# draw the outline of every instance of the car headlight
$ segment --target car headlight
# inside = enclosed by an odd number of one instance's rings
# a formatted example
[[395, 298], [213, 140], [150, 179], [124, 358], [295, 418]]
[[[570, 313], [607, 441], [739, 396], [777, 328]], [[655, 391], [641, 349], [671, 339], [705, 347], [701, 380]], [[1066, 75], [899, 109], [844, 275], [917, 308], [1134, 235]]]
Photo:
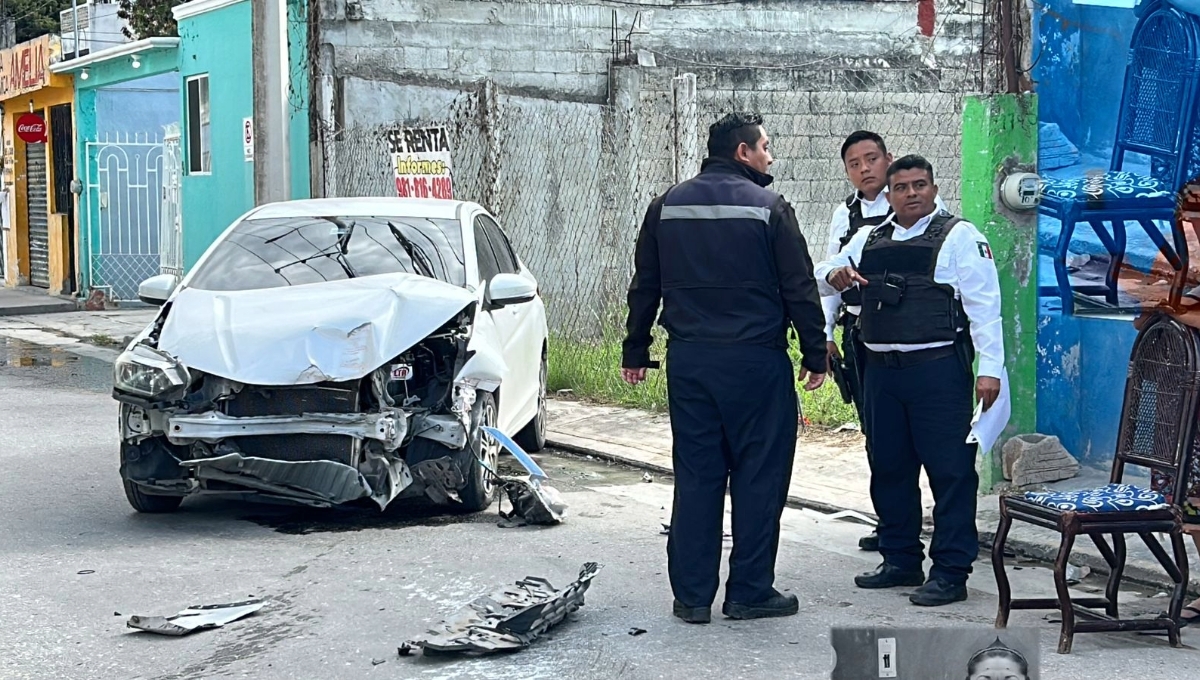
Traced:
[[117, 389], [148, 398], [165, 397], [186, 387], [190, 382], [190, 375], [186, 367], [173, 357], [166, 353], [144, 344], [138, 344], [119, 355], [114, 365], [114, 383]]

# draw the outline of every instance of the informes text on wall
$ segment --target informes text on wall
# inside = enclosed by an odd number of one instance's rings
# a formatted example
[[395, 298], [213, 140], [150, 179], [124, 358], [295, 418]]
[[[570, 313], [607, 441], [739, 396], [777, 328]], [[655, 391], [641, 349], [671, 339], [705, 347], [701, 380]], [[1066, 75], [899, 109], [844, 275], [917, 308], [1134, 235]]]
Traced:
[[398, 197], [452, 199], [451, 151], [448, 130], [442, 126], [432, 127], [415, 127], [397, 128], [389, 133], [388, 138], [395, 176], [395, 184]]

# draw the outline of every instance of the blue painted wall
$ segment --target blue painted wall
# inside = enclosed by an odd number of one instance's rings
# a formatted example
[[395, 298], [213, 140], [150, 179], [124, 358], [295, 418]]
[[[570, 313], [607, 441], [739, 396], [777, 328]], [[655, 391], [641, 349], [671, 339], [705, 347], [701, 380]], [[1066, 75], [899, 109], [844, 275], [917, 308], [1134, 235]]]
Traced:
[[[1046, 178], [1077, 178], [1093, 171], [1107, 171], [1110, 166], [1131, 40], [1139, 16], [1152, 7], [1153, 0], [1143, 0], [1137, 9], [1075, 4], [1072, 0], [1042, 0], [1034, 6], [1035, 62], [1033, 73], [1039, 100], [1039, 172]], [[1057, 297], [1041, 297], [1038, 334], [1038, 430], [1061, 438], [1066, 448], [1087, 464], [1108, 468], [1115, 449], [1129, 356], [1137, 333], [1132, 323], [1136, 309], [1104, 316], [1079, 314], [1075, 306], [1065, 310]], [[1039, 286], [1054, 286], [1052, 251], [1063, 227], [1055, 216], [1041, 215], [1039, 219]], [[1144, 271], [1157, 254], [1157, 249], [1143, 231], [1130, 224], [1126, 264]], [[1079, 224], [1071, 243], [1072, 258], [1107, 256], [1107, 252], [1089, 227]], [[1146, 159], [1127, 156], [1123, 169], [1148, 175]], [[1159, 230], [1169, 234], [1171, 224], [1163, 222]]]
[[177, 72], [170, 72], [139, 80], [112, 85], [98, 89], [95, 102], [96, 118], [96, 132], [100, 134], [144, 134], [148, 132], [161, 138], [166, 125], [180, 122], [180, 81]]

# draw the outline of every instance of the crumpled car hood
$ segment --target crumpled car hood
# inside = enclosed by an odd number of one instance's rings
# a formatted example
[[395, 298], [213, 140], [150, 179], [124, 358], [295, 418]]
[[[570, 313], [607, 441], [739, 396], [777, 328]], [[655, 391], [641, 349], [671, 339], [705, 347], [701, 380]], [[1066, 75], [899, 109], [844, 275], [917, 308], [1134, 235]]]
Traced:
[[405, 272], [306, 285], [242, 291], [211, 291], [187, 288], [175, 295], [157, 345], [191, 368], [242, 383], [258, 385], [294, 385], [361, 378], [433, 333], [477, 299], [471, 291], [434, 279]]

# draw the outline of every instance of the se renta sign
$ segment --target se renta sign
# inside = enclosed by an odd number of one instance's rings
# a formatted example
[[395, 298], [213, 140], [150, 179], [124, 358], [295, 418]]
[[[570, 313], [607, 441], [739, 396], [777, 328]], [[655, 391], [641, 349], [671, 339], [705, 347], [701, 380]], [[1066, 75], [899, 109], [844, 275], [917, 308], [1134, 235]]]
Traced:
[[27, 144], [42, 143], [46, 142], [46, 125], [44, 120], [39, 114], [27, 113], [20, 116], [16, 122], [16, 132], [18, 137]]
[[452, 199], [451, 153], [448, 130], [445, 126], [397, 128], [388, 132], [387, 136], [394, 173], [397, 196], [404, 197]]

